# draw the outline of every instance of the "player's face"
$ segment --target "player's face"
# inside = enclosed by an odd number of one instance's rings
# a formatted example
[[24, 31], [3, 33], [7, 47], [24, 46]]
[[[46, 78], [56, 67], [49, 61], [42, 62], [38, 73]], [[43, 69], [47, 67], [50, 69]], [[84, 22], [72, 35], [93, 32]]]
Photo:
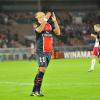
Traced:
[[36, 19], [37, 19], [39, 23], [43, 23], [42, 22], [45, 16], [45, 13], [41, 12], [40, 12], [36, 14]]

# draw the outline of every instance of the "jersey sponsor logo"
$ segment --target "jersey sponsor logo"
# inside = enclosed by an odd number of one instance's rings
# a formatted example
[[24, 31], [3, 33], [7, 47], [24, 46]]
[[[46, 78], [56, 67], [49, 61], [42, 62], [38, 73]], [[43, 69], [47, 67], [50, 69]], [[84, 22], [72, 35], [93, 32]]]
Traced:
[[46, 34], [42, 34], [43, 38], [44, 36], [47, 37], [45, 36], [52, 37], [52, 34], [48, 34], [50, 33]]

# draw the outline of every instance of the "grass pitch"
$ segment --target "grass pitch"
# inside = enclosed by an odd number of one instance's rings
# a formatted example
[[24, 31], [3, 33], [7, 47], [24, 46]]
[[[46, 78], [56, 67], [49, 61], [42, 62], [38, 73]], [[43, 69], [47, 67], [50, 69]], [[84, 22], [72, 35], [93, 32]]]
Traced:
[[14, 61], [0, 62], [0, 100], [100, 100], [100, 65], [97, 61], [97, 63], [95, 67], [95, 71], [93, 72], [87, 72], [89, 68], [91, 60], [92, 59], [88, 59], [82, 58], [84, 59], [65, 59], [59, 60], [61, 59], [55, 60], [51, 60], [50, 64], [45, 74], [43, 83], [42, 90], [45, 95], [44, 97], [33, 97], [29, 96], [31, 92], [33, 85], [33, 81], [38, 68], [36, 62], [34, 61]]

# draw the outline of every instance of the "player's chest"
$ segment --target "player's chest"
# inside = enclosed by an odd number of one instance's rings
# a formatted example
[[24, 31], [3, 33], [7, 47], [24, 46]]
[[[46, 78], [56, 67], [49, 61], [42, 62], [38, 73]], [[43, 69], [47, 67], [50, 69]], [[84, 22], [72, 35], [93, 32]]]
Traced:
[[44, 31], [50, 32], [52, 30], [52, 26], [48, 23], [46, 23], [43, 30]]

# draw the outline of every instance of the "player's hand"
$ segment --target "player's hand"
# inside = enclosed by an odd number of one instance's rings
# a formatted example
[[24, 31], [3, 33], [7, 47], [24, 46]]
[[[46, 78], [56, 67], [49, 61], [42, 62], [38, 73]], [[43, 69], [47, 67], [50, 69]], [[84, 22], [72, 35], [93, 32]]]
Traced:
[[57, 21], [56, 18], [54, 11], [52, 14], [52, 20], [53, 22]]
[[51, 12], [47, 12], [46, 16], [44, 17], [48, 20], [51, 16]]

